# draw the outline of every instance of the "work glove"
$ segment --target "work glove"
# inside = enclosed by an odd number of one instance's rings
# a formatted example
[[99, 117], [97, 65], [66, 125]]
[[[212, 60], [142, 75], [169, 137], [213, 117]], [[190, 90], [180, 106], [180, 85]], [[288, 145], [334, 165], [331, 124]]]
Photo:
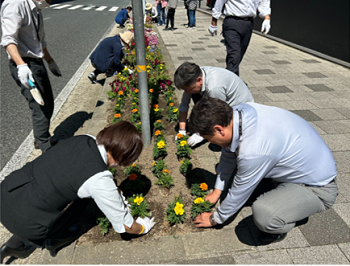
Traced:
[[51, 62], [53, 63], [49, 64], [49, 68], [52, 73], [56, 76], [60, 77], [61, 76], [61, 72], [56, 62]]
[[217, 26], [210, 25], [208, 29], [208, 30], [212, 36], [217, 35]]
[[35, 82], [33, 76], [32, 72], [29, 68], [27, 64], [17, 65], [18, 73], [18, 77], [23, 86], [27, 87], [25, 88], [30, 88], [30, 86], [28, 82], [28, 78], [29, 79], [34, 83]]
[[[185, 136], [186, 135], [186, 131], [184, 130], [180, 130], [177, 132]], [[175, 139], [176, 141], [178, 139], [176, 134]]]
[[136, 221], [138, 223], [144, 226], [144, 231], [140, 234], [146, 234], [153, 228], [155, 224], [154, 219], [154, 217], [151, 219], [147, 217], [143, 218], [138, 217]]
[[187, 141], [188, 145], [192, 147], [193, 146], [194, 146], [204, 140], [205, 139], [198, 134], [200, 133], [196, 133], [192, 135]]
[[261, 31], [263, 33], [266, 35], [269, 31], [271, 27], [270, 24], [270, 20], [265, 19], [262, 24]]

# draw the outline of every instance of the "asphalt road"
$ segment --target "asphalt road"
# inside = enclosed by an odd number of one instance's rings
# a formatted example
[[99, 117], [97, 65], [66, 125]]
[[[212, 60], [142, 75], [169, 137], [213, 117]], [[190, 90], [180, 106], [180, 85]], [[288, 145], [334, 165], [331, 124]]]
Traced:
[[[121, 0], [117, 1], [109, 0], [96, 0], [88, 1], [84, 0], [68, 1], [52, 0], [51, 7], [43, 10], [44, 23], [48, 50], [60, 68], [62, 73], [62, 77], [56, 77], [50, 73], [50, 79], [55, 99], [61, 91], [100, 41], [105, 35], [107, 30], [115, 23], [114, 18], [119, 10], [129, 4], [130, 0]], [[7, 56], [5, 49], [1, 47], [0, 84], [0, 151], [1, 151], [0, 164], [1, 169], [3, 168], [18, 148], [28, 135], [32, 129], [32, 124], [31, 113], [27, 102], [20, 92], [20, 88], [15, 83], [10, 74]], [[115, 7], [119, 7], [116, 11], [115, 12]], [[91, 9], [87, 8], [92, 5]]]

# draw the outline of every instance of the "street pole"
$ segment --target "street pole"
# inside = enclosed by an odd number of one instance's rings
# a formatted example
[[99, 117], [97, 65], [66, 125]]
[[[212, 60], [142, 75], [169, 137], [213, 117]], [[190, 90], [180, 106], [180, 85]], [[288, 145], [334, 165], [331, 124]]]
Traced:
[[132, 0], [133, 23], [134, 31], [135, 42], [136, 58], [136, 67], [138, 79], [138, 87], [140, 95], [139, 98], [141, 117], [141, 122], [142, 136], [144, 147], [148, 147], [151, 142], [149, 110], [148, 93], [148, 89], [146, 61], [146, 56], [144, 34], [144, 14], [142, 6], [143, 6], [142, 0]]

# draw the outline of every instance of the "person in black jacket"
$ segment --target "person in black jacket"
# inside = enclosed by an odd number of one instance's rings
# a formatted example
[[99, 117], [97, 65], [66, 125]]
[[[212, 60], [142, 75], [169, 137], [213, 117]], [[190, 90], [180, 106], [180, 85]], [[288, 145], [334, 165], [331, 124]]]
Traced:
[[[116, 71], [122, 71], [125, 67], [121, 62], [124, 55], [123, 47], [129, 47], [134, 40], [134, 34], [127, 30], [126, 32], [118, 34], [112, 37], [109, 37], [103, 40], [97, 47], [91, 55], [90, 58], [92, 65], [96, 69], [90, 73], [88, 77], [92, 83], [97, 83], [96, 79], [98, 74], [104, 73], [108, 76], [112, 75]], [[129, 74], [134, 74], [132, 70], [128, 69]]]
[[154, 226], [154, 218], [139, 218], [135, 221], [129, 212], [127, 203], [123, 195], [115, 185], [112, 174], [107, 168], [114, 168], [118, 165], [125, 166], [130, 165], [140, 156], [143, 146], [141, 135], [131, 123], [124, 121], [120, 121], [99, 132], [96, 138], [89, 135], [74, 136], [66, 140], [59, 141], [57, 145], [22, 168], [13, 172], [5, 178], [0, 185], [1, 197], [1, 222], [13, 235], [0, 249], [1, 264], [5, 257], [12, 256], [18, 258], [26, 258], [38, 247], [44, 247], [49, 250], [51, 256], [55, 256], [59, 249], [75, 240], [80, 233], [78, 227], [74, 223], [74, 219], [82, 213], [88, 202], [87, 198], [92, 198], [100, 209], [110, 221], [115, 231], [119, 233], [142, 234], [148, 233]]

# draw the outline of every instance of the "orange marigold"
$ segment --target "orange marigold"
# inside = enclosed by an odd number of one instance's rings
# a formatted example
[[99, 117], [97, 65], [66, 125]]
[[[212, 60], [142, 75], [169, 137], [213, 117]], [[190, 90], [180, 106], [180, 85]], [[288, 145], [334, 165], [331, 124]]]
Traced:
[[149, 92], [152, 93], [155, 91], [152, 89], [150, 89]]
[[130, 174], [128, 178], [130, 179], [128, 180], [136, 180], [138, 176], [136, 175], [138, 174], [133, 173], [131, 174]]
[[159, 105], [158, 104], [154, 104], [153, 107], [154, 108], [159, 108]]
[[173, 107], [174, 105], [174, 103], [170, 103], [169, 106]]
[[158, 129], [155, 133], [156, 136], [161, 135], [161, 131], [159, 130]]
[[137, 110], [136, 108], [131, 111], [134, 113], [138, 112], [138, 108]]
[[118, 95], [123, 95], [123, 91], [118, 91]]
[[121, 116], [121, 114], [115, 114], [114, 117], [116, 118], [120, 118]]
[[206, 191], [208, 189], [208, 185], [206, 183], [202, 183], [201, 182], [200, 187], [202, 191]]
[[161, 171], [165, 173], [170, 173], [170, 171], [166, 169], [165, 169]]
[[180, 140], [183, 136], [183, 134], [179, 133], [177, 135], [178, 140], [179, 138]]
[[137, 89], [133, 92], [138, 93], [140, 91]]

